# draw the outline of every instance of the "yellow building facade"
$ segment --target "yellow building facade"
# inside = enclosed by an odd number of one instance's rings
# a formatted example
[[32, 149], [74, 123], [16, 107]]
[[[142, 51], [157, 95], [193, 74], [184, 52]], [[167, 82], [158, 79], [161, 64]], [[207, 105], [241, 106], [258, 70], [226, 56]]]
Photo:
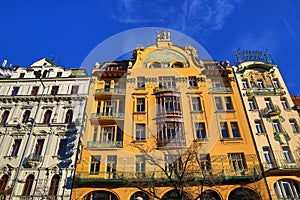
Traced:
[[199, 60], [196, 50], [192, 46], [181, 47], [174, 45], [170, 39], [170, 33], [164, 31], [157, 34], [156, 44], [146, 48], [140, 47], [135, 49], [133, 53], [134, 59], [109, 62], [95, 65], [92, 74], [86, 113], [87, 117], [85, 133], [83, 137], [81, 154], [77, 163], [75, 179], [72, 195], [72, 199], [105, 199], [120, 200], [149, 199], [212, 199], [270, 199], [256, 151], [233, 69], [226, 62], [219, 64], [212, 60]]

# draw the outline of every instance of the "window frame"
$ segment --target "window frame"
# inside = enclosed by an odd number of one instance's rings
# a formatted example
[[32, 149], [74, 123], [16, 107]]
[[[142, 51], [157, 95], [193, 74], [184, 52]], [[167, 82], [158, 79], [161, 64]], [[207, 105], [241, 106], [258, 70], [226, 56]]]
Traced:
[[[136, 112], [142, 113], [146, 112], [146, 99], [143, 97], [139, 97], [137, 98], [136, 99]], [[142, 102], [139, 102], [139, 100], [142, 100]]]
[[205, 124], [204, 122], [196, 122], [194, 123], [195, 131], [196, 139], [199, 140], [203, 140], [207, 139], [207, 136]]
[[146, 124], [144, 123], [137, 123], [135, 127], [135, 141], [145, 141], [146, 139]]
[[89, 173], [92, 174], [99, 174], [100, 172], [101, 159], [101, 155], [92, 155], [90, 158], [90, 168]]

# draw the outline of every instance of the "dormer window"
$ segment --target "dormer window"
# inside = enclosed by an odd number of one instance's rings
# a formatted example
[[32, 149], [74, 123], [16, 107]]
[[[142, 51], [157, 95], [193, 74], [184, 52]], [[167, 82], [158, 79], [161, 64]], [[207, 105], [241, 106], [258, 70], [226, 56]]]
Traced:
[[149, 64], [149, 68], [161, 68], [162, 67], [161, 63], [157, 62], [153, 62]]
[[62, 77], [62, 72], [57, 72], [57, 77]]
[[184, 67], [183, 63], [177, 62], [173, 64], [172, 63], [171, 68], [183, 68]]

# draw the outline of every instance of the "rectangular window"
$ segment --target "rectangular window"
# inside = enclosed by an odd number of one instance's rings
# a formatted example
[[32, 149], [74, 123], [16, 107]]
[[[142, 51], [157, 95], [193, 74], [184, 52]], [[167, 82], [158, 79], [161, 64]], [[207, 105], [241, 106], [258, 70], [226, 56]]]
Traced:
[[19, 88], [20, 87], [13, 87], [12, 94], [10, 95], [14, 96], [18, 94]]
[[196, 78], [194, 75], [193, 77], [189, 77], [189, 86], [192, 87], [198, 87], [197, 83]]
[[239, 138], [240, 136], [240, 135], [237, 122], [233, 122], [229, 123], [231, 124], [232, 133], [234, 138]]
[[117, 156], [107, 156], [107, 164], [106, 171], [109, 176], [109, 178], [115, 178], [116, 176], [116, 172], [117, 160]]
[[105, 91], [110, 91], [110, 87], [111, 83], [110, 81], [105, 81], [104, 88]]
[[231, 153], [233, 154], [228, 154], [229, 161], [231, 169], [237, 172], [243, 171], [243, 170], [247, 168], [246, 166], [245, 157], [244, 159], [244, 154], [242, 153]]
[[93, 136], [93, 140], [94, 142], [97, 141], [98, 133], [98, 127], [94, 127]]
[[228, 129], [227, 122], [221, 122], [220, 125], [221, 132], [222, 136], [222, 138], [229, 138], [229, 134]]
[[274, 79], [273, 82], [274, 89], [275, 88], [281, 88], [280, 84], [279, 83], [278, 79]]
[[195, 123], [196, 137], [198, 139], [205, 139], [207, 138], [206, 134], [205, 123]]
[[282, 132], [282, 130], [279, 120], [273, 120], [272, 123], [273, 123], [273, 127], [275, 132]]
[[282, 149], [284, 156], [286, 160], [286, 162], [291, 163], [295, 162], [294, 161], [294, 159], [293, 158], [290, 150], [289, 147], [282, 147]]
[[233, 110], [233, 106], [232, 102], [231, 97], [224, 97], [226, 108], [228, 110]]
[[265, 132], [262, 124], [262, 121], [258, 120], [255, 120], [255, 124], [257, 132], [258, 133], [264, 133]]
[[67, 145], [67, 141], [68, 143], [67, 139], [61, 139], [59, 145], [58, 155], [59, 157], [63, 157], [65, 155], [67, 148], [66, 150]]
[[247, 79], [243, 79], [242, 82], [243, 88], [245, 89], [249, 88], [249, 84]]
[[192, 110], [196, 112], [202, 111], [201, 110], [201, 104], [200, 97], [192, 97]]
[[175, 77], [159, 77], [159, 87], [171, 88], [175, 88], [176, 86]]
[[51, 91], [51, 93], [49, 94], [53, 95], [57, 95], [58, 93], [59, 86], [52, 86]]
[[217, 111], [224, 110], [222, 102], [222, 98], [220, 97], [215, 97], [215, 102]]
[[266, 165], [268, 169], [274, 168], [273, 167], [273, 159], [271, 155], [270, 148], [268, 147], [263, 147], [263, 152], [266, 164], [265, 167]]
[[100, 166], [101, 156], [91, 156], [90, 170], [90, 174], [99, 174], [100, 168]]
[[145, 112], [145, 98], [137, 98], [136, 101], [136, 112]]
[[210, 155], [208, 154], [200, 154], [200, 166], [202, 171], [211, 171], [211, 162]]
[[20, 139], [16, 139], [15, 138], [14, 143], [12, 147], [11, 157], [12, 156], [17, 156], [18, 154], [18, 153], [21, 143], [22, 140]]
[[78, 91], [79, 87], [77, 84], [76, 86], [72, 86], [71, 93], [72, 94], [78, 94]]
[[31, 95], [36, 96], [38, 92], [39, 88], [38, 86], [34, 86], [33, 88], [32, 86]]
[[287, 101], [286, 98], [281, 98], [280, 100], [282, 105], [284, 109], [289, 109], [289, 106]]
[[165, 171], [170, 172], [174, 172], [178, 174], [179, 173], [183, 170], [183, 163], [181, 158], [180, 155], [165, 155]]
[[117, 102], [115, 101], [104, 101], [103, 105], [102, 114], [105, 116], [113, 116], [113, 114], [117, 111], [115, 111], [117, 106]]
[[254, 99], [248, 99], [248, 105], [249, 103], [250, 110], [256, 110], [257, 108], [257, 107], [256, 103]]
[[57, 72], [57, 76], [55, 77], [59, 77], [57, 78], [62, 77], [62, 72]]
[[145, 88], [145, 77], [137, 77], [137, 88]]
[[25, 74], [26, 73], [20, 73], [19, 79], [20, 78], [24, 78]]
[[136, 173], [138, 177], [143, 177], [145, 176], [146, 168], [145, 156], [143, 155], [138, 155], [140, 156], [136, 156]]
[[146, 140], [146, 125], [144, 124], [136, 124], [136, 135], [135, 140], [139, 141], [143, 141]]
[[115, 127], [113, 126], [109, 126], [105, 127], [102, 127], [100, 137], [100, 141], [103, 143], [108, 143], [114, 141], [115, 137]]
[[214, 78], [210, 79], [212, 80], [212, 86], [213, 88], [217, 88], [224, 87], [224, 85], [222, 79], [218, 77], [219, 78]]
[[271, 100], [272, 99], [268, 98], [263, 99], [265, 100], [266, 107], [269, 109], [273, 109], [273, 105]]
[[295, 119], [290, 119], [289, 122], [294, 133], [298, 133], [299, 131], [299, 127]]
[[264, 88], [264, 85], [263, 80], [257, 80], [257, 87], [260, 88]]

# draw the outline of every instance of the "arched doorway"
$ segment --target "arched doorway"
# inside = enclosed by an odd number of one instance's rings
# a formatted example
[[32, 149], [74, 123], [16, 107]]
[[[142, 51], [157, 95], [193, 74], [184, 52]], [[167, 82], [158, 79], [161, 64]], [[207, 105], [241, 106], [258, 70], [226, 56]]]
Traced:
[[229, 200], [261, 200], [260, 196], [254, 191], [251, 189], [242, 187], [238, 187], [240, 188], [237, 188], [230, 192], [228, 199]]
[[150, 200], [150, 198], [146, 193], [139, 191], [137, 192], [135, 192], [132, 196], [131, 194], [130, 200], [136, 200], [139, 196], [141, 200]]
[[292, 180], [284, 179], [283, 179], [276, 181], [274, 184], [274, 188], [278, 199], [298, 199], [300, 196], [300, 187], [299, 183], [296, 182]]
[[162, 200], [192, 200], [191, 196], [187, 193], [183, 191], [182, 197], [179, 197], [181, 196], [177, 193], [180, 192], [175, 190], [171, 190], [169, 191], [165, 194], [163, 196]]
[[212, 190], [205, 190], [200, 196], [197, 200], [221, 200], [221, 197], [220, 196], [216, 191]]
[[83, 199], [84, 200], [119, 200], [117, 196], [114, 194], [108, 191], [104, 191], [98, 190], [100, 191], [94, 191], [87, 194]]

